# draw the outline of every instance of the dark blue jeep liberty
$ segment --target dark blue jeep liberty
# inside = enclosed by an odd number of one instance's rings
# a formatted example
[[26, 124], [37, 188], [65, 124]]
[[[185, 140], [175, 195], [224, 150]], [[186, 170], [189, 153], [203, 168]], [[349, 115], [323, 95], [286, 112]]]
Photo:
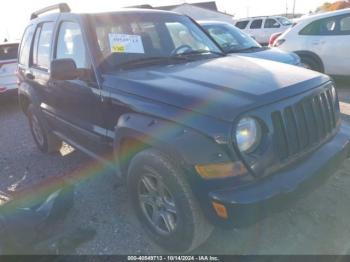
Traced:
[[[209, 237], [215, 225], [247, 225], [276, 210], [275, 206], [285, 206], [292, 196], [300, 196], [302, 189], [315, 184], [341, 164], [349, 152], [349, 128], [340, 122], [340, 109], [334, 84], [328, 76], [298, 67], [255, 58], [226, 56], [220, 48], [204, 30], [188, 17], [174, 13], [154, 10], [125, 9], [120, 11], [95, 14], [73, 14], [65, 3], [34, 12], [24, 34], [20, 48], [18, 69], [20, 106], [28, 118], [34, 139], [39, 149], [45, 153], [59, 150], [63, 141], [114, 168], [116, 173], [127, 185], [130, 202], [139, 221], [155, 242], [172, 252], [185, 252], [195, 248]], [[57, 13], [43, 14], [57, 8]]]

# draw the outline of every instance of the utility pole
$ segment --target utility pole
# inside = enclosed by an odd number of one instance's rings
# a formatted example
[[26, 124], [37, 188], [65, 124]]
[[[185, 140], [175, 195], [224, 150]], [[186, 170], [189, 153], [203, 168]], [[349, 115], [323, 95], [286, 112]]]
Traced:
[[296, 0], [293, 0], [293, 18], [295, 18], [295, 10], [296, 4]]
[[286, 17], [288, 17], [288, 0], [286, 0]]

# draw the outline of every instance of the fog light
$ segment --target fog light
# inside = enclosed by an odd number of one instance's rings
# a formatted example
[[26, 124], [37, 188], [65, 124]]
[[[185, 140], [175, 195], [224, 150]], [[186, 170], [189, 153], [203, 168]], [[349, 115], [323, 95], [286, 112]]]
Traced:
[[212, 202], [212, 204], [214, 208], [217, 215], [222, 218], [227, 219], [228, 217], [228, 213], [226, 207], [222, 204], [216, 202]]
[[221, 163], [216, 164], [200, 165], [196, 165], [195, 168], [198, 173], [202, 178], [207, 179], [216, 179], [220, 178], [233, 177], [243, 175], [247, 173], [247, 170], [245, 166], [242, 162], [238, 161], [239, 162]]

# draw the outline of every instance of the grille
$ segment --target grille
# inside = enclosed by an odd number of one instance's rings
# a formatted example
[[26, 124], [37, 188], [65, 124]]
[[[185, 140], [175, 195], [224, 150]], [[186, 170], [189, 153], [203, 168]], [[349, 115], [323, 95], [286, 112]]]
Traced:
[[333, 102], [332, 92], [330, 88], [316, 95], [307, 98], [297, 103], [284, 108], [280, 111], [276, 111], [271, 114], [275, 136], [277, 149], [280, 159], [284, 160], [294, 156], [301, 152], [306, 151], [312, 147], [322, 143], [324, 141], [331, 135], [336, 127], [336, 121], [335, 106]]

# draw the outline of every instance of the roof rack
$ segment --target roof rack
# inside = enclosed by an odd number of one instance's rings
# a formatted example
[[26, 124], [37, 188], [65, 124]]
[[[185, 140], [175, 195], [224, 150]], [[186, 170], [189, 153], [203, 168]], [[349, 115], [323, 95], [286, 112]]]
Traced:
[[32, 20], [36, 18], [40, 15], [47, 12], [58, 9], [60, 12], [61, 13], [66, 13], [71, 11], [71, 10], [67, 3], [60, 3], [55, 5], [49, 6], [34, 12], [33, 14], [32, 12], [30, 19]]

